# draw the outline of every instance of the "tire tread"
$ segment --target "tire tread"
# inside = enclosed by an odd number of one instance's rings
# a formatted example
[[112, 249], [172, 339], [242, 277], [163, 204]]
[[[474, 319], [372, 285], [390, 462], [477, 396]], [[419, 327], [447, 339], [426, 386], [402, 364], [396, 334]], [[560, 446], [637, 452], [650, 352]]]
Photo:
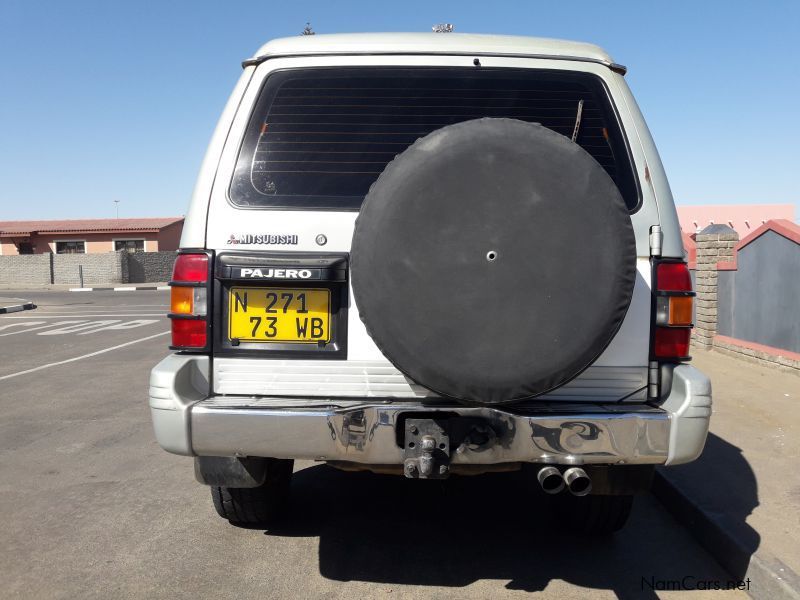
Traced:
[[223, 518], [234, 524], [249, 525], [257, 525], [268, 524], [275, 521], [280, 514], [287, 500], [294, 461], [281, 459], [270, 459], [266, 479], [261, 486], [253, 488], [235, 488], [220, 486], [211, 486], [212, 501], [217, 513]]

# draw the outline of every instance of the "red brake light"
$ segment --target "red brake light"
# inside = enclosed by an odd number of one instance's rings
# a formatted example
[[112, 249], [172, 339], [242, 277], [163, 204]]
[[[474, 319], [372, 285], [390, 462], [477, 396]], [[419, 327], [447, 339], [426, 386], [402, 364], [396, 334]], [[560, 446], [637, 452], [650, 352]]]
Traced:
[[656, 273], [657, 287], [658, 291], [692, 291], [692, 286], [690, 272], [686, 263], [681, 263], [675, 262], [673, 263], [662, 263], [658, 264]]
[[207, 343], [207, 324], [205, 320], [195, 319], [178, 319], [172, 318], [172, 345], [176, 347], [187, 348], [204, 348]]
[[209, 255], [205, 253], [184, 253], [177, 256], [173, 270], [173, 278], [171, 282], [171, 311], [169, 315], [171, 320], [172, 348], [180, 350], [206, 350], [208, 346], [208, 320]]
[[179, 254], [175, 262], [173, 272], [173, 281], [180, 282], [208, 282], [208, 255], [204, 254]]
[[693, 314], [694, 293], [692, 289], [691, 275], [687, 263], [674, 261], [665, 261], [656, 263], [655, 272], [655, 311], [654, 315], [653, 356], [654, 360], [682, 360], [689, 358], [689, 348]]
[[691, 328], [672, 328], [658, 327], [655, 332], [654, 341], [654, 353], [657, 358], [668, 358], [677, 359], [689, 356], [689, 351]]

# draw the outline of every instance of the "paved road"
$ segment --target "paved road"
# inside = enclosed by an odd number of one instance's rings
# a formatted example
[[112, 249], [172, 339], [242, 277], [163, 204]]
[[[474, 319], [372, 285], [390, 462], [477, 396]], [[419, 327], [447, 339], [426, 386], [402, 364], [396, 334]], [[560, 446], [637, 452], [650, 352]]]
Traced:
[[[191, 460], [162, 452], [153, 439], [146, 402], [148, 370], [167, 352], [166, 292], [16, 292], [36, 302], [38, 310], [0, 318], [0, 502], [3, 539], [0, 548], [0, 595], [9, 598], [202, 598], [340, 597], [439, 598], [529, 597], [529, 592], [542, 592], [543, 597], [575, 598], [654, 597], [641, 580], [727, 580], [726, 574], [650, 496], [640, 498], [629, 526], [614, 538], [594, 542], [569, 535], [549, 517], [543, 499], [526, 493], [515, 473], [428, 483], [362, 473], [342, 473], [314, 463], [297, 463], [291, 512], [284, 526], [270, 531], [236, 528], [216, 517], [207, 490], [193, 481]], [[744, 597], [742, 592], [699, 592], [689, 594], [694, 598]], [[675, 597], [676, 592], [659, 592], [659, 597]]]

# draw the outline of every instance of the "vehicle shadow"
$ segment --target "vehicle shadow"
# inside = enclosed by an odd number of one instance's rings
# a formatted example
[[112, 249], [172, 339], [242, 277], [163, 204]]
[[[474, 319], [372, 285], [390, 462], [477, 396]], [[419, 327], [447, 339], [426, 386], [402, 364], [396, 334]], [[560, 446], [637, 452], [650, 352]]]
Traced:
[[[697, 460], [689, 464], [661, 469], [662, 477], [657, 477], [654, 482], [654, 491], [674, 515], [682, 522], [691, 524], [689, 528], [695, 539], [715, 557], [734, 579], [741, 580], [745, 578], [751, 557], [760, 545], [761, 537], [745, 520], [759, 504], [757, 479], [754, 472], [744, 456], [741, 449], [713, 433], [709, 433], [703, 453]], [[665, 487], [663, 479], [668, 479], [671, 484], [669, 488]], [[703, 518], [700, 510], [713, 519]]]
[[649, 495], [641, 497], [625, 530], [611, 537], [595, 539], [574, 535], [552, 516], [548, 504], [554, 499], [531, 487], [531, 474], [505, 473], [471, 477], [452, 477], [445, 481], [414, 481], [394, 476], [340, 471], [319, 464], [295, 472], [289, 513], [281, 525], [264, 532], [270, 536], [319, 536], [319, 572], [331, 580], [459, 587], [484, 579], [507, 580], [506, 589], [533, 591], [545, 590], [551, 580], [562, 580], [582, 587], [613, 590], [620, 598], [657, 598], [646, 582], [675, 581], [691, 575], [697, 579], [727, 581], [729, 575], [708, 557]]

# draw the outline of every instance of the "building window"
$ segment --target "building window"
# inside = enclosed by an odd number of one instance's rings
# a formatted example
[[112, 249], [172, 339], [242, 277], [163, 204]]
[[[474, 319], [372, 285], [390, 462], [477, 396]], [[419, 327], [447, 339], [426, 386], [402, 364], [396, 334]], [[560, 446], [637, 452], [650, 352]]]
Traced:
[[80, 254], [85, 253], [85, 246], [84, 241], [56, 241], [56, 254]]
[[130, 253], [139, 252], [144, 252], [144, 243], [145, 243], [143, 239], [138, 239], [134, 240], [114, 240], [114, 251], [126, 250]]
[[34, 254], [34, 249], [32, 242], [19, 242], [17, 248], [18, 254], [23, 255]]

